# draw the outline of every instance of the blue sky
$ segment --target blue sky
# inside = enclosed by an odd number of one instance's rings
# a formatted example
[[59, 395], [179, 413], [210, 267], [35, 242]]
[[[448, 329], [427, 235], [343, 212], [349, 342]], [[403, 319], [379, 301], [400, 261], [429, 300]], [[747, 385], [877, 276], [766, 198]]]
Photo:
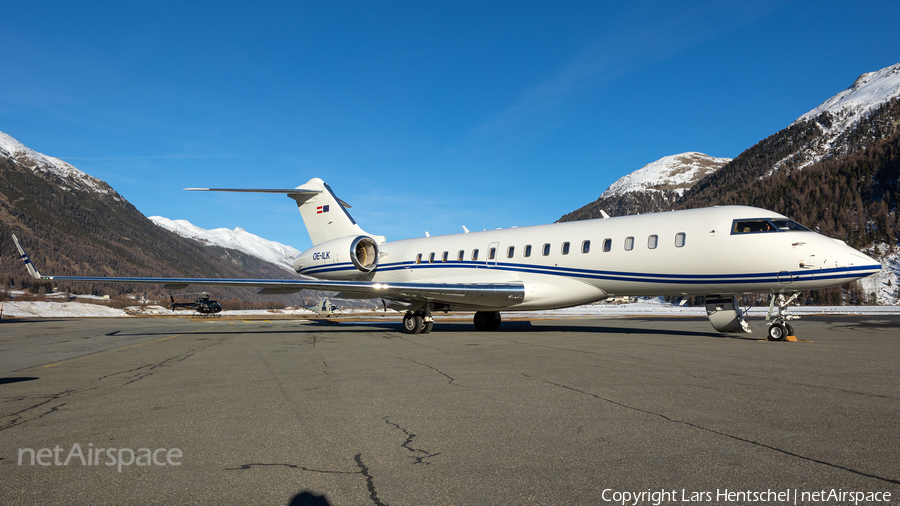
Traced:
[[311, 245], [293, 201], [281, 196], [188, 193], [182, 187], [295, 187], [316, 176], [327, 181], [366, 231], [393, 239], [460, 232], [462, 224], [473, 230], [547, 223], [593, 200], [614, 180], [664, 156], [689, 151], [732, 158], [850, 85], [858, 75], [900, 62], [900, 1], [851, 2], [756, 0], [749, 2], [259, 2], [7, 2], [0, 39], [0, 129], [34, 150], [60, 158], [107, 182], [145, 214], [188, 220], [202, 228], [235, 227], [302, 249]]

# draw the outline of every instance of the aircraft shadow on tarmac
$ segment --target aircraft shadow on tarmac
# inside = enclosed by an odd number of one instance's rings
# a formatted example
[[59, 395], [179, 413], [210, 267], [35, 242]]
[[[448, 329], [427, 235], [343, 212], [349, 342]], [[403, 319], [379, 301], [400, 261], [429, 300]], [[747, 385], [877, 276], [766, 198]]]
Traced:
[[40, 378], [34, 377], [0, 377], [0, 385], [30, 381], [37, 380]]
[[[646, 326], [636, 328], [579, 324], [553, 323], [534, 325], [529, 321], [505, 321], [499, 330], [490, 332], [492, 334], [516, 333], [526, 331], [532, 333], [604, 334], [671, 336], [694, 336], [727, 339], [760, 340], [758, 336], [742, 334], [725, 334], [660, 328], [660, 320], [630, 320], [646, 322]], [[191, 336], [212, 335], [266, 334], [292, 334], [301, 333], [305, 330], [314, 331], [334, 330], [344, 333], [370, 333], [373, 328], [401, 333], [401, 323], [390, 321], [365, 322], [367, 321], [343, 322], [307, 321], [293, 328], [290, 321], [280, 320], [279, 324], [259, 320], [258, 325], [234, 327], [219, 327], [203, 331], [190, 332]], [[476, 332], [470, 322], [443, 322], [437, 321], [432, 333], [455, 332], [459, 333]], [[171, 332], [134, 332], [124, 330], [105, 334], [123, 337], [144, 337], [156, 335], [171, 335]], [[427, 334], [420, 334], [419, 337], [427, 338]]]
[[292, 498], [288, 505], [289, 506], [331, 506], [331, 505], [326, 496], [307, 491], [301, 491]]

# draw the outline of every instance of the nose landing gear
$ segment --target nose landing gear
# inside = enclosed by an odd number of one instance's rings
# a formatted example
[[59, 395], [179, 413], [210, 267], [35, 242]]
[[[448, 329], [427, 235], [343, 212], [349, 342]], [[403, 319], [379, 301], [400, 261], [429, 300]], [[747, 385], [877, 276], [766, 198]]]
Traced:
[[786, 299], [783, 293], [773, 294], [771, 300], [766, 318], [767, 321], [771, 319], [776, 300], [778, 305], [778, 311], [777, 315], [769, 324], [767, 336], [767, 340], [772, 341], [780, 341], [791, 340], [792, 336], [796, 340], [793, 327], [787, 321], [796, 320], [801, 317], [788, 314], [788, 305], [798, 297], [799, 293], [795, 292], [790, 298]]

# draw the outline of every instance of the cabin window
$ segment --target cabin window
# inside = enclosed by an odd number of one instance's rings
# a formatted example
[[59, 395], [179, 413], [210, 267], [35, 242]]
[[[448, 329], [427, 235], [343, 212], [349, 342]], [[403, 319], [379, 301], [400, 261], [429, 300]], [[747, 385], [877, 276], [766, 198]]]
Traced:
[[523, 256], [526, 257], [530, 257], [531, 255], [531, 251], [532, 247], [531, 245], [527, 245], [524, 247]]
[[675, 237], [675, 246], [678, 247], [682, 247], [685, 245], [685, 241], [686, 237], [685, 233], [677, 233]]
[[496, 249], [495, 247], [491, 247], [490, 249], [489, 247], [489, 253], [488, 260], [495, 260], [496, 256]]
[[634, 245], [634, 237], [627, 237], [625, 240], [625, 249], [626, 251], [630, 251], [633, 249]]
[[582, 253], [585, 254], [589, 253], [590, 249], [590, 245], [591, 241], [589, 240], [585, 240], [587, 241], [583, 241], [581, 249]]
[[513, 258], [514, 254], [515, 247], [513, 246], [509, 246], [507, 252], [507, 257], [509, 258]]
[[422, 254], [417, 254], [415, 263], [418, 264], [420, 264], [422, 261]]
[[459, 250], [458, 253], [457, 257], [457, 261], [462, 262], [464, 261], [464, 250]]
[[472, 256], [472, 261], [478, 261], [479, 251], [478, 249], [473, 249]]
[[446, 262], [448, 261], [449, 253], [450, 252], [445, 251], [442, 255], [442, 262]]
[[567, 255], [569, 252], [570, 247], [570, 243], [568, 242], [564, 242], [562, 245], [561, 251], [563, 255]]
[[648, 248], [651, 249], [656, 249], [658, 245], [658, 235], [650, 235], [648, 239]]
[[429, 255], [429, 263], [434, 263], [435, 257], [435, 253], [433, 252], [432, 251]]
[[548, 256], [550, 252], [550, 245], [551, 244], [547, 243], [543, 245], [542, 250], [542, 255], [544, 256]]
[[612, 239], [610, 238], [606, 238], [603, 243], [603, 252], [609, 252], [611, 251], [612, 243]]

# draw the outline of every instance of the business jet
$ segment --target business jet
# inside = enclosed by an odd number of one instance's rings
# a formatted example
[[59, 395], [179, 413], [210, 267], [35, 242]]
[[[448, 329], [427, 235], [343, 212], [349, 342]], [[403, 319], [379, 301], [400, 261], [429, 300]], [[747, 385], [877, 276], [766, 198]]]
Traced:
[[705, 296], [708, 319], [718, 332], [751, 332], [736, 294], [770, 294], [769, 317], [777, 303], [778, 309], [768, 326], [768, 339], [780, 341], [794, 334], [787, 308], [799, 292], [844, 284], [880, 271], [880, 263], [839, 241], [821, 235], [782, 215], [755, 207], [725, 206], [457, 234], [391, 241], [363, 231], [325, 181], [315, 178], [294, 189], [257, 189], [189, 188], [185, 190], [254, 192], [284, 194], [296, 201], [313, 245], [293, 260], [295, 271], [312, 279], [294, 280], [260, 279], [156, 278], [41, 276], [15, 237], [15, 243], [32, 277], [43, 280], [164, 284], [164, 288], [178, 290], [190, 285], [258, 287], [261, 294], [289, 294], [304, 290], [337, 291], [340, 298], [381, 298], [391, 301], [387, 306], [404, 313], [402, 330], [411, 334], [431, 332], [434, 312], [474, 311], [474, 327], [481, 332], [499, 329], [502, 311], [548, 310], [581, 305], [619, 296]]

